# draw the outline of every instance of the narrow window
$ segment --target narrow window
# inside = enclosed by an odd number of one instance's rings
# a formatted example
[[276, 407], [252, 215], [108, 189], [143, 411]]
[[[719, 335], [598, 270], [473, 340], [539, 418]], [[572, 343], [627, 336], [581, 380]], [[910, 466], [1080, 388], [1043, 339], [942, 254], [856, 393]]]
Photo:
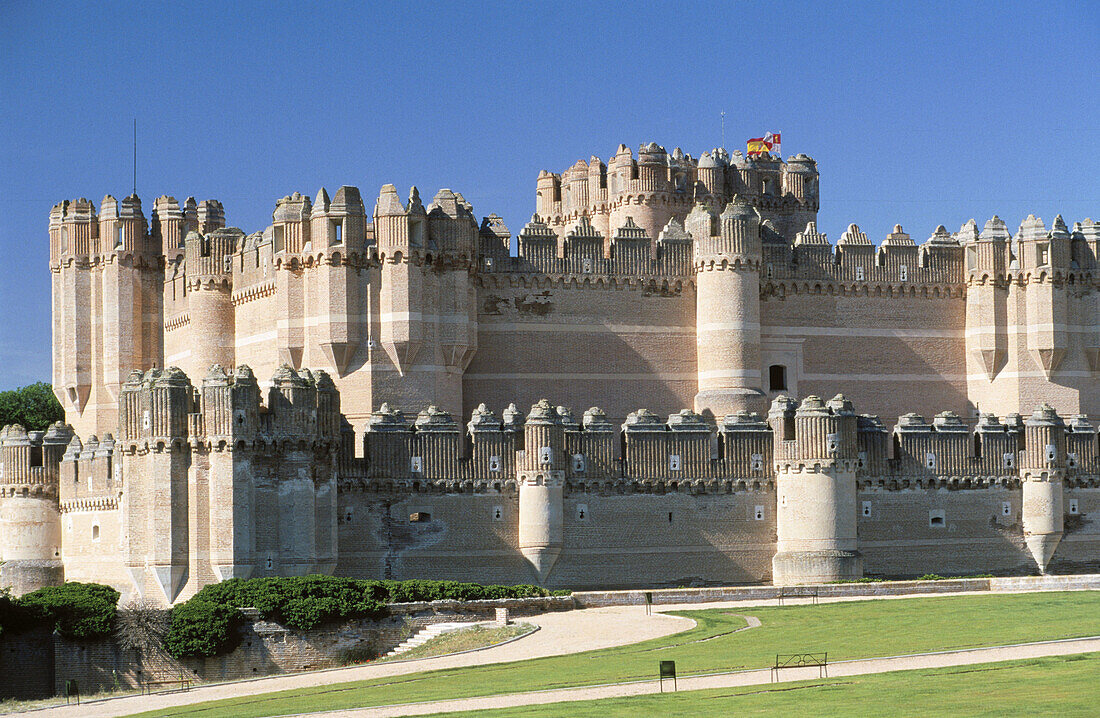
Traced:
[[673, 514], [672, 512], [668, 512], [668, 522], [671, 523], [672, 523], [673, 519]]
[[492, 472], [501, 472], [500, 457], [498, 456], [491, 456], [489, 460], [489, 470]]
[[552, 447], [540, 447], [539, 452], [539, 458], [540, 464], [544, 465], [548, 465], [552, 463]]
[[763, 471], [763, 459], [762, 454], [751, 454], [751, 471]]
[[928, 469], [933, 470], [936, 468], [936, 456], [934, 453], [928, 452], [926, 456], [925, 464]]
[[864, 270], [863, 266], [856, 266], [856, 281], [862, 281], [865, 279]]
[[1036, 245], [1037, 251], [1037, 266], [1047, 266], [1049, 263], [1049, 244], [1044, 244]]
[[1010, 502], [1004, 501], [1006, 502], [1002, 502], [1002, 516], [1011, 516], [1011, 506]]
[[1055, 445], [1046, 445], [1046, 458], [1048, 462], [1053, 462], [1056, 458], [1056, 449]]
[[905, 282], [908, 278], [908, 271], [907, 265], [900, 265], [900, 281]]
[[98, 524], [92, 526], [92, 541], [98, 541], [100, 537], [100, 528]]
[[1076, 452], [1071, 452], [1067, 454], [1067, 468], [1073, 469], [1077, 467], [1077, 463], [1078, 457]]
[[493, 506], [493, 520], [498, 522], [503, 520], [503, 511], [502, 506]]
[[1069, 513], [1072, 515], [1079, 515], [1079, 508], [1078, 499], [1073, 498], [1069, 500]]
[[787, 370], [785, 366], [776, 364], [769, 367], [769, 383], [770, 391], [783, 391], [787, 390]]
[[669, 456], [669, 471], [679, 471], [681, 467], [680, 459], [679, 455], [674, 454]]
[[1014, 468], [1015, 462], [1015, 458], [1013, 453], [1004, 453], [1003, 456], [1003, 464], [1004, 468]]
[[285, 227], [282, 225], [278, 225], [274, 227], [274, 252], [277, 253], [284, 251], [285, 247]]
[[579, 504], [577, 507], [577, 519], [580, 521], [585, 521], [588, 516], [588, 510], [587, 505], [583, 504]]
[[342, 244], [342, 233], [343, 225], [341, 221], [333, 221], [334, 237], [334, 244]]
[[116, 248], [120, 248], [123, 246], [124, 234], [124, 230], [121, 225], [116, 228]]
[[273, 568], [273, 560], [270, 556], [266, 559], [266, 563], [265, 565], [267, 570], [272, 570]]
[[760, 505], [756, 505], [754, 508], [754, 519], [759, 521], [764, 519], [764, 506]]
[[423, 470], [422, 461], [422, 457], [418, 456], [410, 457], [410, 471], [413, 473], [421, 473]]
[[862, 501], [862, 516], [867, 517], [871, 517], [871, 507], [872, 505], [870, 501]]
[[575, 454], [573, 457], [573, 471], [579, 474], [584, 473], [586, 466], [585, 457], [581, 454]]

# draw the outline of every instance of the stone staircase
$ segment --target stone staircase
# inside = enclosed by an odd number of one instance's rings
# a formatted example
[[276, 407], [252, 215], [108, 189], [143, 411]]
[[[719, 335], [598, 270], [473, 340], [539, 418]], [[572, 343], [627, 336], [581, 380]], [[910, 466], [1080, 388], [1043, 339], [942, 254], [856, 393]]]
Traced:
[[449, 622], [430, 624], [416, 632], [381, 657], [390, 657], [399, 655], [428, 641], [442, 634], [477, 626], [480, 622]]

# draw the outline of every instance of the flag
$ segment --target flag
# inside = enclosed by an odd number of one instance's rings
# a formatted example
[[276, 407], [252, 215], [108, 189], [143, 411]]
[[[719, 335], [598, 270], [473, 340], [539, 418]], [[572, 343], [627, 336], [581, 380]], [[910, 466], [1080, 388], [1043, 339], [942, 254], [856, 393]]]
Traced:
[[749, 157], [754, 157], [766, 153], [780, 154], [781, 138], [781, 134], [769, 132], [762, 137], [749, 139], [747, 143], [747, 153]]

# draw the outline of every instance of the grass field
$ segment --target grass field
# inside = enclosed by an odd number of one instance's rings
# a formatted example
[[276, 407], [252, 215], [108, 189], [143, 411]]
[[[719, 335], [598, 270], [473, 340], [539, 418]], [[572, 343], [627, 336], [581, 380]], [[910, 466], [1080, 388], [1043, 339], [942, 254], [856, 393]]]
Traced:
[[741, 610], [760, 619], [763, 626], [738, 632], [747, 622], [731, 610], [698, 610], [680, 612], [698, 621], [696, 627], [680, 634], [617, 648], [517, 662], [426, 672], [184, 706], [156, 713], [165, 716], [220, 716], [241, 718], [516, 692], [654, 678], [658, 660], [675, 660], [680, 676], [769, 666], [777, 652], [829, 651], [830, 661], [1086, 636], [1100, 635], [1100, 592], [1049, 593], [939, 597], [833, 603], [816, 606], [756, 607]]
[[[1100, 654], [1094, 653], [938, 669], [918, 670], [760, 686], [521, 707], [491, 711], [492, 718], [604, 718], [648, 716], [706, 718], [751, 715], [788, 715], [792, 716], [882, 718], [946, 716], [1055, 716], [1062, 718], [1096, 716], [1100, 710]], [[487, 712], [441, 713], [449, 718], [485, 717]]]

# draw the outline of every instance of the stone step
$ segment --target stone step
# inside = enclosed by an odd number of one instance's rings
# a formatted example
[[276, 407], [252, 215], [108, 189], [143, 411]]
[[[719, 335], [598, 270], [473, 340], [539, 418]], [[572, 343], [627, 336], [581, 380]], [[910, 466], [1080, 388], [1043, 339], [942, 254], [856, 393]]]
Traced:
[[481, 622], [450, 622], [446, 623], [431, 624], [421, 629], [383, 655], [383, 657], [388, 657], [398, 655], [418, 646], [442, 634], [480, 625]]

